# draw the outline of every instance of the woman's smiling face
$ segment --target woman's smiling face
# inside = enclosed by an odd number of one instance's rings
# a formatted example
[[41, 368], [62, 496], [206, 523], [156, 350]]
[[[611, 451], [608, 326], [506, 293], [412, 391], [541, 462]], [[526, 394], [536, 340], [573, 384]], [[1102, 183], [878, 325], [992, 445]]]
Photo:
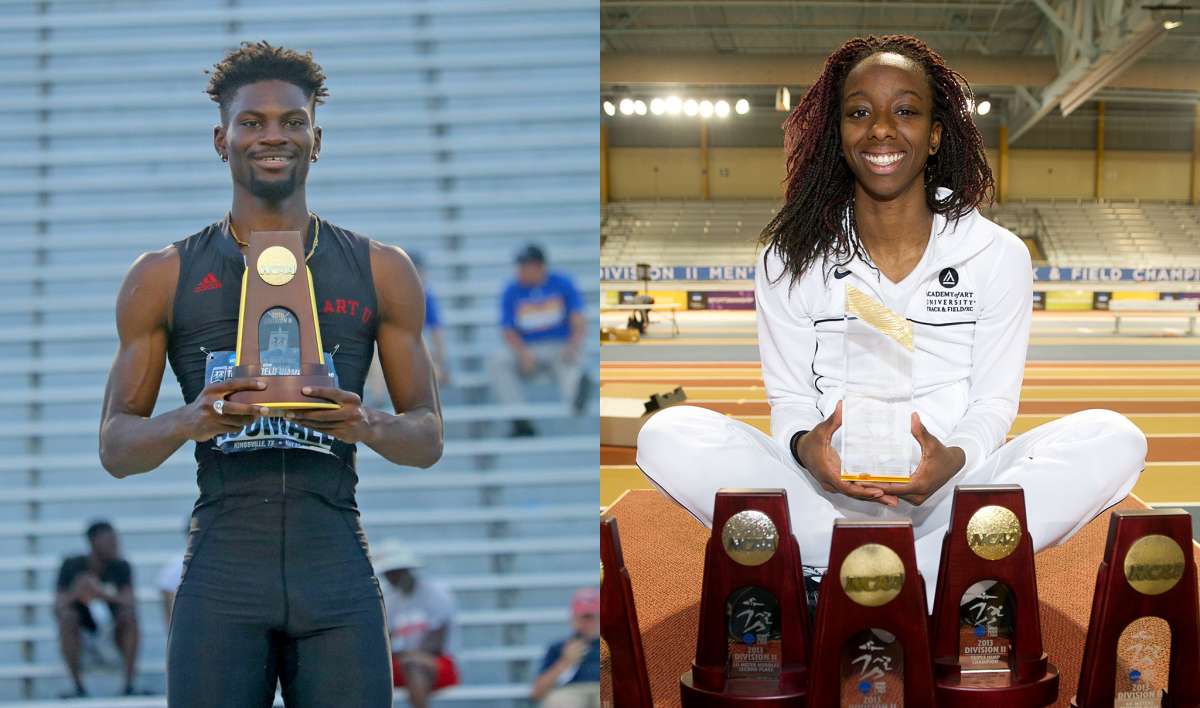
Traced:
[[840, 124], [842, 153], [860, 187], [876, 200], [889, 201], [912, 188], [923, 189], [924, 167], [928, 156], [937, 152], [943, 125], [933, 120], [934, 96], [929, 82], [919, 64], [901, 55], [887, 52], [871, 55], [859, 63], [847, 74], [842, 91]]

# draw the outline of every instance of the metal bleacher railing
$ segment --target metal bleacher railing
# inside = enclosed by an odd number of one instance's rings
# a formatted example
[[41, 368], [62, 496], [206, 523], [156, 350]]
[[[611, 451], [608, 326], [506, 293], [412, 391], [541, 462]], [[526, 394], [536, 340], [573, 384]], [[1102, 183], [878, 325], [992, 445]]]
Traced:
[[[190, 447], [152, 473], [118, 481], [101, 471], [96, 454], [96, 430], [104, 377], [116, 346], [113, 310], [116, 288], [135, 255], [188, 235], [223, 215], [229, 204], [228, 172], [213, 154], [210, 135], [218, 113], [204, 92], [206, 69], [242, 39], [311, 50], [327, 73], [330, 98], [316, 113], [325, 135], [321, 161], [309, 175], [309, 203], [324, 219], [423, 254], [430, 283], [442, 303], [453, 384], [443, 390], [447, 441], [444, 459], [429, 472], [394, 467], [366, 448], [359, 451], [360, 503], [370, 539], [400, 536], [423, 552], [427, 572], [451, 587], [459, 605], [462, 686], [441, 694], [437, 702], [484, 706], [522, 706], [544, 645], [567, 632], [567, 602], [573, 588], [596, 583], [595, 495], [598, 460], [595, 415], [573, 418], [547, 387], [518, 407], [491, 403], [484, 364], [498, 344], [496, 295], [512, 271], [512, 254], [526, 242], [542, 243], [555, 268], [575, 275], [596, 324], [598, 292], [595, 277], [598, 172], [596, 0], [451, 0], [336, 4], [306, 1], [170, 0], [112, 7], [73, 1], [0, 0], [0, 122], [5, 125], [0, 181], [0, 430], [0, 700], [45, 706], [66, 687], [51, 610], [53, 582], [60, 558], [83, 550], [82, 528], [93, 517], [112, 518], [135, 570], [143, 639], [141, 684], [161, 691], [165, 639], [154, 581], [159, 567], [181, 553], [183, 523], [195, 494]], [[505, 423], [518, 415], [539, 420], [540, 438], [508, 439]], [[158, 405], [160, 411], [182, 403], [168, 368]], [[163, 706], [161, 696], [94, 705]]]

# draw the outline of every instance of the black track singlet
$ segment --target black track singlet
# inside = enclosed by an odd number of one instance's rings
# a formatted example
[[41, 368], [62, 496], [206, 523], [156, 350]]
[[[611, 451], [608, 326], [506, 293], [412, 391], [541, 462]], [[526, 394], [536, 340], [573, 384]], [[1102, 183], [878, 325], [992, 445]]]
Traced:
[[[168, 704], [171, 708], [270, 707], [278, 679], [288, 707], [391, 706], [390, 658], [380, 590], [373, 573], [355, 499], [355, 447], [274, 417], [234, 434], [195, 444], [199, 495], [192, 516], [183, 576], [174, 607], [168, 645]], [[181, 262], [166, 353], [187, 402], [194, 401], [206, 384], [206, 363], [235, 349], [244, 259], [223, 220], [175, 244]], [[378, 310], [370, 265], [368, 239], [312, 217], [304, 235], [305, 253], [312, 246], [314, 222], [319, 224], [318, 244], [309, 261], [324, 349], [333, 356], [340, 387], [360, 395], [373, 353]]]

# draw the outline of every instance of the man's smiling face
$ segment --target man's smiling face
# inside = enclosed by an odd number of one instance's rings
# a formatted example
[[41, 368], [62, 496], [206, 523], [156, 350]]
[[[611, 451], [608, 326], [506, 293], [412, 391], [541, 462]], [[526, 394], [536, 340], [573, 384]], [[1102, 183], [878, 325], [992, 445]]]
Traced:
[[929, 82], [920, 66], [908, 58], [892, 53], [879, 53], [864, 59], [847, 74], [842, 91], [840, 125], [843, 156], [862, 189], [880, 201], [890, 200], [909, 189], [915, 181], [921, 187], [927, 157], [936, 152], [941, 138], [942, 125], [933, 120], [934, 97]]
[[218, 151], [228, 156], [231, 172], [235, 183], [250, 194], [267, 202], [278, 203], [291, 196], [306, 181], [311, 158], [320, 150], [321, 132], [315, 125], [313, 104], [300, 87], [286, 81], [266, 80], [244, 85], [237, 89], [228, 107], [226, 124], [217, 128], [214, 137]]

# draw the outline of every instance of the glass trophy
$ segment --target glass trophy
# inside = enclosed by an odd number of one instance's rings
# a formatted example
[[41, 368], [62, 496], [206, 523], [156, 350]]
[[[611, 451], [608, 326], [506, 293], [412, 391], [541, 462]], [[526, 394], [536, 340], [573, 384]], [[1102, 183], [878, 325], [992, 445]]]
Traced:
[[727, 677], [731, 679], [778, 679], [782, 666], [782, 658], [779, 605], [774, 595], [763, 587], [749, 586], [734, 591], [726, 601], [726, 617], [729, 645]]
[[911, 323], [869, 295], [847, 284], [846, 291], [844, 354], [844, 391], [840, 450], [842, 478], [851, 480], [904, 482], [909, 480], [917, 462], [911, 427], [913, 407], [912, 363], [913, 359], [913, 332]]
[[1113, 708], [1157, 708], [1162, 705], [1163, 690], [1167, 688], [1167, 676], [1170, 663], [1170, 630], [1165, 620], [1157, 617], [1142, 617], [1130, 623], [1121, 633], [1117, 646], [1117, 669]]
[[849, 708], [881, 707], [900, 708], [904, 705], [904, 653], [902, 644], [897, 641], [894, 635], [882, 629], [872, 628], [860, 632], [852, 636], [843, 647], [841, 658], [841, 694], [840, 705]]

